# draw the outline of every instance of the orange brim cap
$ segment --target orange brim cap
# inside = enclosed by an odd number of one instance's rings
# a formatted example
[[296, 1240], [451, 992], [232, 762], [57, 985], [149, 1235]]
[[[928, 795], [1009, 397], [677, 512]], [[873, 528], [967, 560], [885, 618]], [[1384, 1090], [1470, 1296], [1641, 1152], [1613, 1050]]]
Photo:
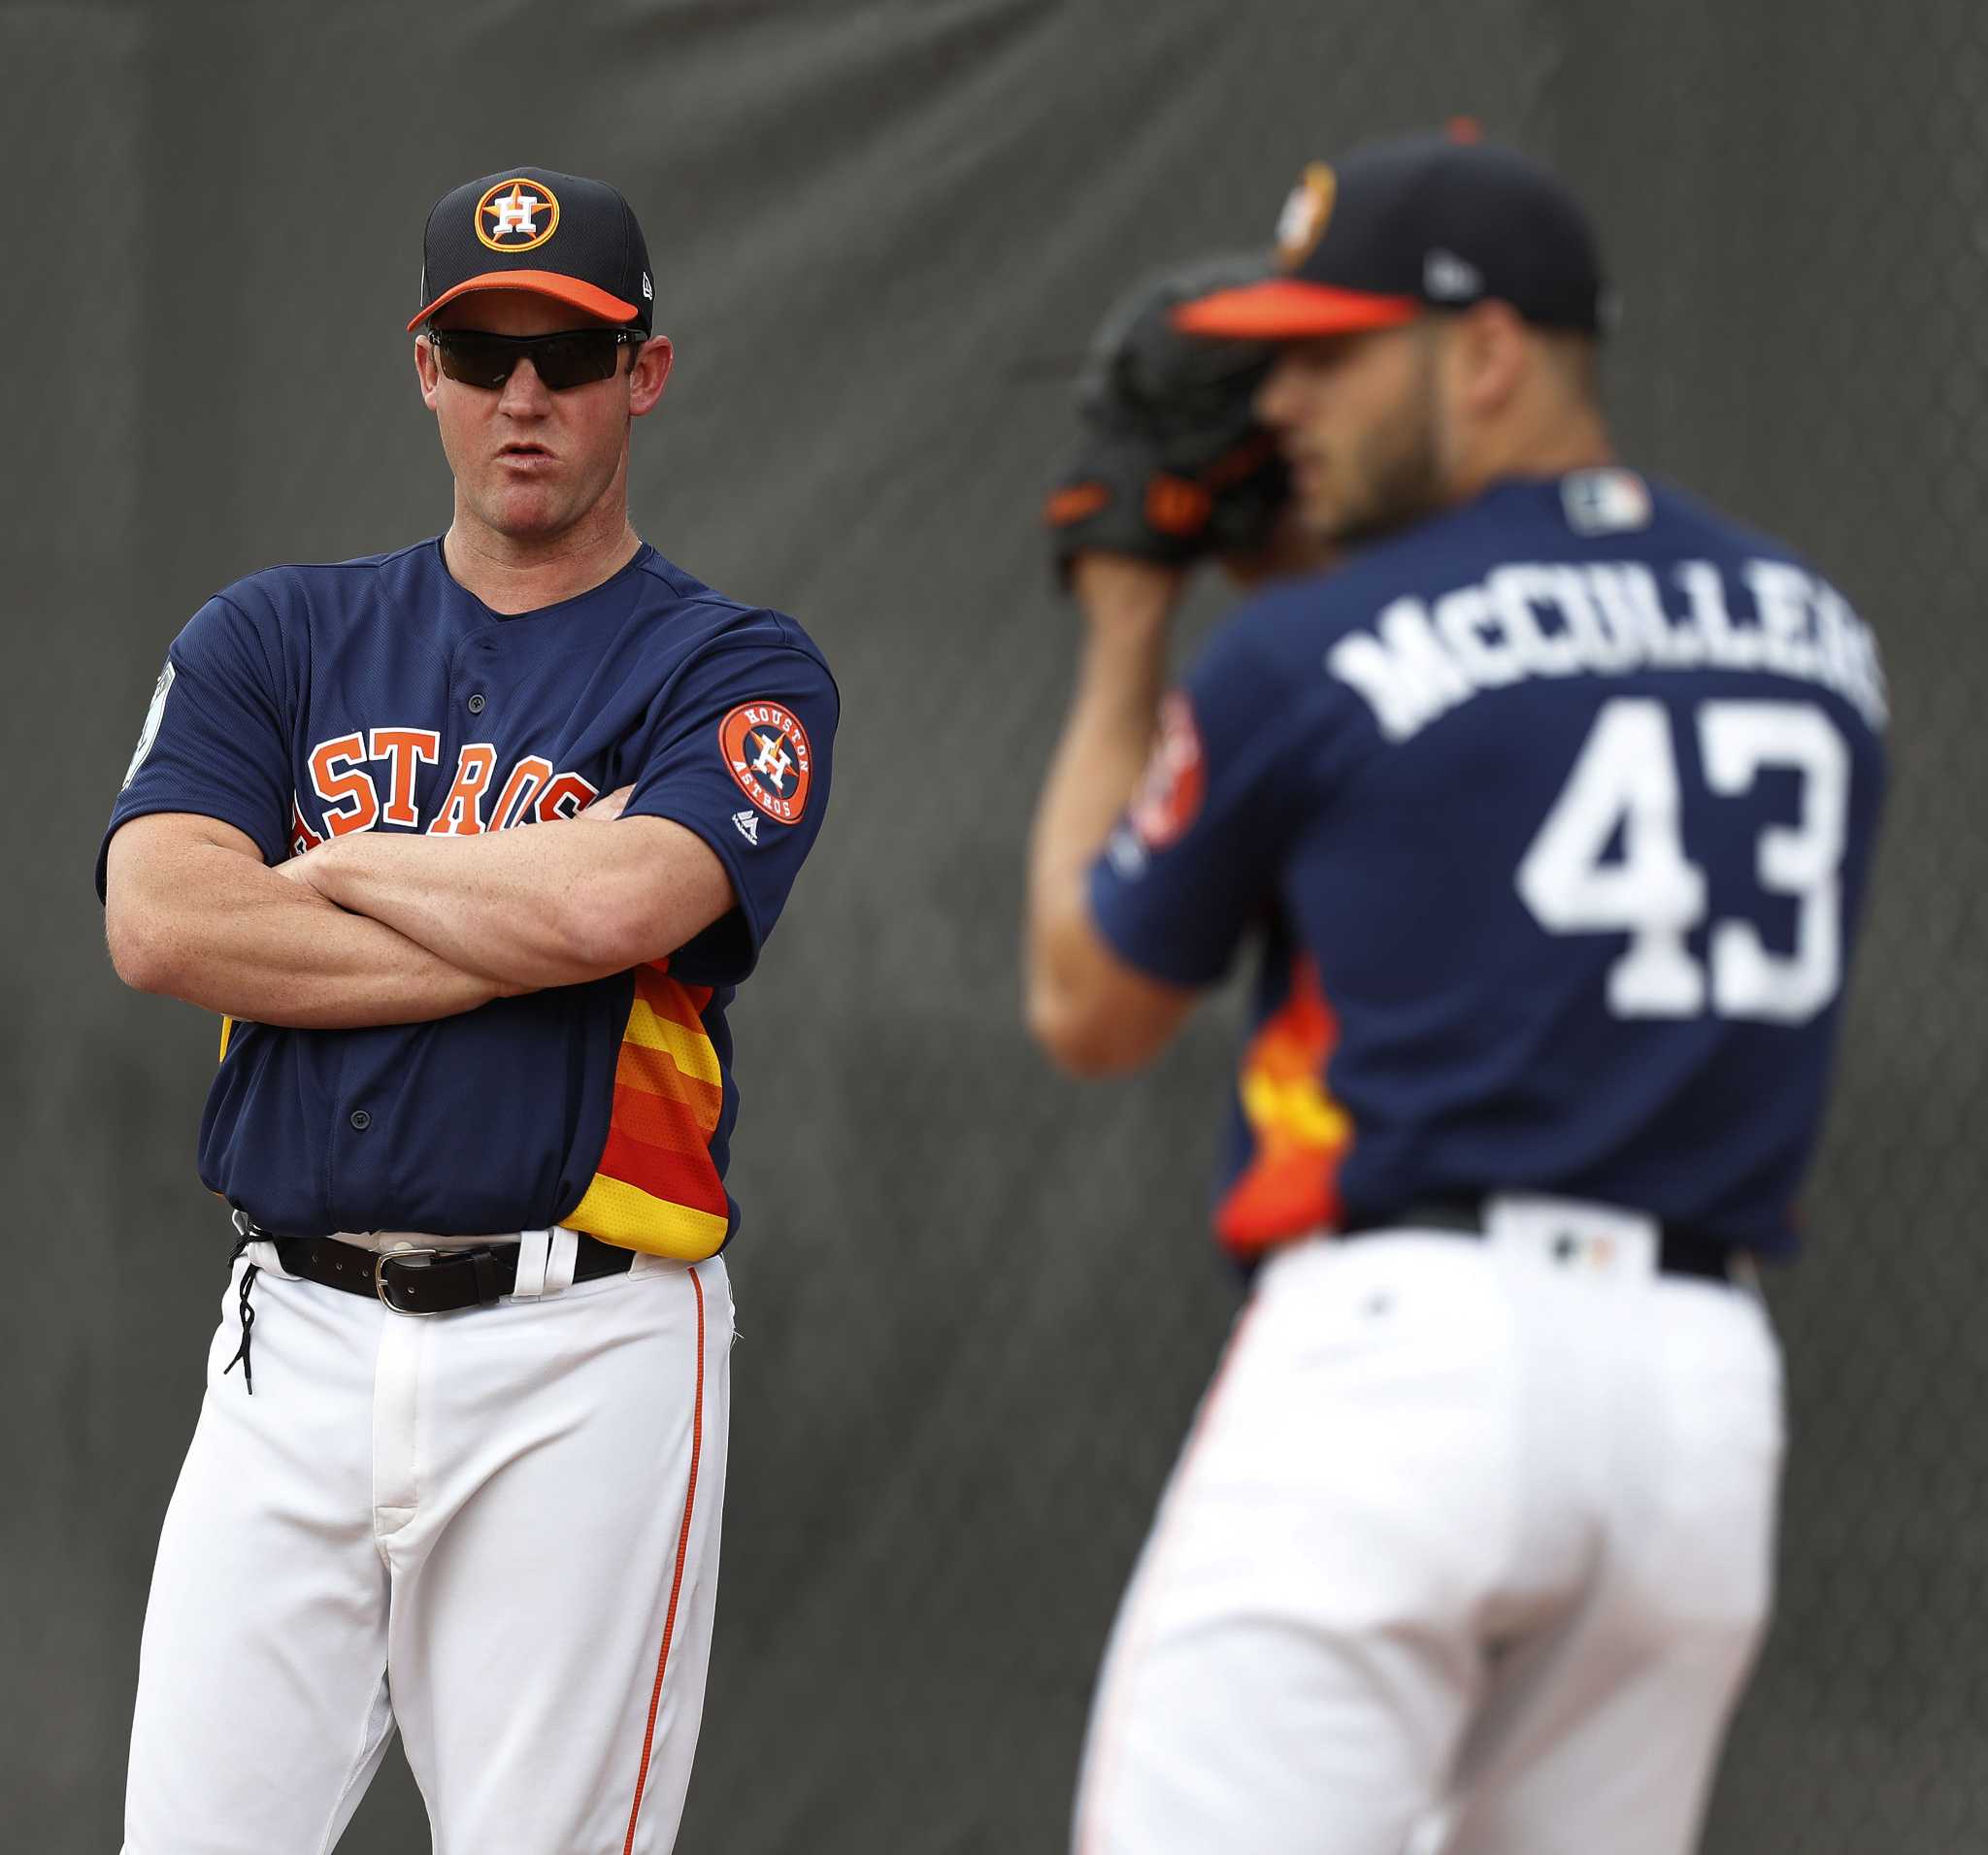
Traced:
[[1220, 291], [1180, 305], [1172, 313], [1175, 325], [1184, 332], [1203, 336], [1257, 341], [1290, 340], [1400, 326], [1420, 317], [1427, 306], [1417, 297], [1355, 291], [1291, 278], [1274, 278], [1256, 283]]
[[552, 297], [604, 319], [620, 322], [635, 321], [641, 315], [639, 308], [582, 281], [554, 272], [515, 269], [484, 273], [455, 284], [419, 310], [406, 326], [411, 333], [442, 307], [467, 292], [485, 289], [520, 291]]

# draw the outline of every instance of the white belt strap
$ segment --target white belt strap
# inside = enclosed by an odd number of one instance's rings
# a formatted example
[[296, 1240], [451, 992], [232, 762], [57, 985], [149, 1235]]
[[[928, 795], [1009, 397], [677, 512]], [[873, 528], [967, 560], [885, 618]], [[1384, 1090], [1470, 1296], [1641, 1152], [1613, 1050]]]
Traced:
[[265, 1239], [252, 1242], [248, 1244], [245, 1252], [249, 1262], [258, 1269], [281, 1279], [291, 1280], [300, 1279], [284, 1269], [275, 1243]]
[[512, 1292], [514, 1299], [538, 1299], [561, 1294], [572, 1286], [577, 1263], [577, 1239], [573, 1232], [560, 1226], [545, 1230], [528, 1230], [520, 1233], [516, 1282]]

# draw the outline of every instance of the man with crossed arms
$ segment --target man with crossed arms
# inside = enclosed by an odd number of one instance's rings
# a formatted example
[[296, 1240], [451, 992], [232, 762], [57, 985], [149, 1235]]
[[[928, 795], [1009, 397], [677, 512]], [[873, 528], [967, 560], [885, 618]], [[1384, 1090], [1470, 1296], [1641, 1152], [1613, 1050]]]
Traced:
[[128, 1855], [322, 1855], [348, 1822], [397, 1725], [444, 1852], [666, 1851], [674, 1842], [697, 1735], [712, 1619], [726, 1453], [732, 1302], [720, 1250], [739, 1221], [723, 1181], [736, 1105], [725, 1007], [753, 965], [823, 816], [838, 701], [823, 658], [793, 619], [720, 596], [639, 540], [626, 510], [630, 428], [661, 399], [674, 350], [650, 326], [654, 285], [635, 215], [612, 186], [527, 167], [458, 186], [430, 215], [414, 361], [455, 481], [447, 533], [381, 557], [257, 573], [209, 601], [175, 641], [98, 865], [113, 960], [125, 981], [220, 1011], [230, 1022], [200, 1135], [201, 1179], [231, 1206], [240, 1242], [198, 1427], [163, 1530], [143, 1641], [127, 1796]]

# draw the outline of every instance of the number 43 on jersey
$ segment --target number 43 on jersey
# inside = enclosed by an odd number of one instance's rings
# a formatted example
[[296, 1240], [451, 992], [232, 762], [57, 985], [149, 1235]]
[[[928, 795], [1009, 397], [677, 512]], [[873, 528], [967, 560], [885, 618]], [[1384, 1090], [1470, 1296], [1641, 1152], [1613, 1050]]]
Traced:
[[1542, 927], [1555, 934], [1627, 933], [1629, 944], [1606, 977], [1609, 1010], [1627, 1018], [1686, 1017], [1703, 1013], [1789, 1024], [1806, 1022], [1835, 999], [1841, 977], [1841, 881], [1850, 778], [1850, 750], [1830, 718], [1812, 703], [1772, 701], [1706, 701], [1694, 714], [1705, 780], [1714, 797], [1744, 794], [1764, 769], [1793, 770], [1800, 778], [1799, 822], [1760, 832], [1753, 868], [1762, 890], [1797, 902], [1793, 951], [1770, 951], [1752, 921], [1725, 918], [1711, 924], [1704, 964], [1689, 949], [1686, 937], [1706, 919], [1706, 880], [1685, 852], [1678, 761], [1669, 711], [1660, 701], [1620, 697], [1603, 706], [1562, 790], [1517, 868], [1517, 893]]

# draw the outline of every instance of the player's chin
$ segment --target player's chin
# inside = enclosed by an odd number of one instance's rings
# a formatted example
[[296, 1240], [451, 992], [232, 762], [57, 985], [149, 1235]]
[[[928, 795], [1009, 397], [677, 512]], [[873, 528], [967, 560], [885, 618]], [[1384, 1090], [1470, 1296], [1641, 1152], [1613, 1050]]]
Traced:
[[1322, 485], [1312, 496], [1296, 498], [1296, 505], [1310, 534], [1329, 545], [1347, 547], [1388, 537], [1432, 513], [1432, 505], [1418, 497], [1389, 495], [1373, 484], [1356, 482], [1337, 485], [1336, 491]]
[[495, 485], [484, 501], [483, 517], [494, 530], [517, 540], [530, 539], [556, 534], [572, 524], [572, 495], [566, 486], [544, 480], [503, 482]]
[[1293, 494], [1291, 505], [1292, 513], [1299, 527], [1313, 540], [1330, 544], [1342, 539], [1349, 514], [1344, 499], [1335, 495], [1323, 484], [1315, 481]]

